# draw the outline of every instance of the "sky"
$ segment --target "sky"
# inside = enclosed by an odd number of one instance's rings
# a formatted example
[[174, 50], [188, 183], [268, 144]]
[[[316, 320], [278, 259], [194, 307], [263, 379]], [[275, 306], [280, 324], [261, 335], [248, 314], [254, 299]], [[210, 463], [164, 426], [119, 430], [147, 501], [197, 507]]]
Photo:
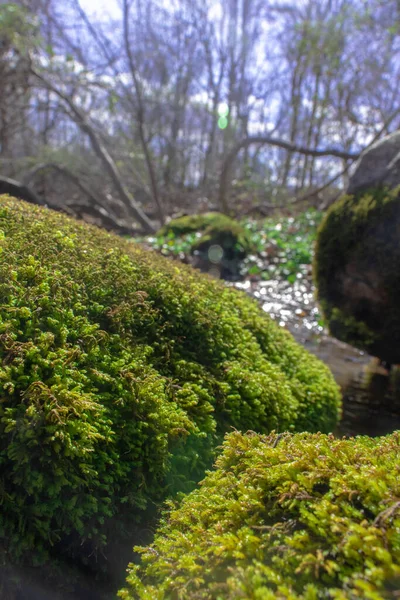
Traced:
[[118, 0], [80, 0], [80, 3], [83, 9], [90, 14], [101, 16], [117, 16], [120, 12]]

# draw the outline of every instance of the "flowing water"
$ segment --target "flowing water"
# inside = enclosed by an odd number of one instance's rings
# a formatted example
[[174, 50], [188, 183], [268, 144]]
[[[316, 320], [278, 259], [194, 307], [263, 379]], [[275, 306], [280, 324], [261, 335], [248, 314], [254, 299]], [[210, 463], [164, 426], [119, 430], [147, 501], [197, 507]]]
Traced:
[[264, 310], [283, 327], [289, 330], [298, 342], [328, 365], [342, 390], [343, 398], [343, 412], [342, 419], [335, 433], [339, 435], [355, 435], [362, 434], [374, 436], [386, 434], [400, 428], [400, 369], [394, 366], [389, 370], [369, 355], [337, 340], [329, 335], [323, 326], [317, 305], [314, 298], [314, 292], [310, 275], [296, 279], [294, 284], [279, 280], [257, 281], [248, 279], [243, 282], [237, 282], [233, 284], [236, 288], [243, 290], [257, 299]]

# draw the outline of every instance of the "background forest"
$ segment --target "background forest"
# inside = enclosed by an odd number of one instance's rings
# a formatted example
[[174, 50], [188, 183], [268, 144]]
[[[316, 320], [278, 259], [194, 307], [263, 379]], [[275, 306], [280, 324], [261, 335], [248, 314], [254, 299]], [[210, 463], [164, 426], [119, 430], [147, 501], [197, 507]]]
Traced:
[[400, 5], [398, 0], [301, 0], [289, 2], [258, 0], [122, 0], [108, 3], [105, 13], [89, 0], [22, 0], [12, 3], [0, 1], [0, 174], [3, 178], [2, 191], [6, 191], [7, 177], [17, 181], [40, 201], [121, 231], [155, 231], [165, 218], [180, 211], [193, 212], [214, 208], [241, 213], [250, 212], [258, 206], [283, 206], [310, 194], [327, 201], [346, 185], [348, 169], [363, 148], [400, 126], [400, 27]]

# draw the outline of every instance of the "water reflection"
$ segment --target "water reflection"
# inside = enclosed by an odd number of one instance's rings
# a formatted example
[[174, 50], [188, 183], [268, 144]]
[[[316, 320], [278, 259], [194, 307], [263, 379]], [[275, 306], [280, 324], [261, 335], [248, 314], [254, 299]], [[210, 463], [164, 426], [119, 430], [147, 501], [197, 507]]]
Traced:
[[259, 301], [263, 309], [283, 327], [289, 330], [296, 339], [300, 343], [309, 351], [317, 356], [329, 366], [343, 393], [343, 414], [342, 419], [335, 433], [339, 435], [382, 435], [400, 428], [400, 368], [393, 367], [390, 372], [381, 365], [378, 360], [360, 351], [329, 336], [323, 325], [319, 311], [314, 298], [314, 290], [309, 273], [309, 277], [299, 277], [293, 284], [280, 280], [257, 281], [249, 280], [232, 284], [237, 288], [244, 290]]
[[234, 284], [236, 288], [244, 290], [254, 297], [259, 300], [262, 307], [270, 316], [279, 322], [281, 326], [286, 327], [292, 332], [296, 331], [297, 335], [303, 330], [320, 334], [324, 331], [323, 330], [318, 309], [314, 301], [314, 291], [311, 283], [306, 279], [302, 279], [298, 278], [293, 285], [286, 281], [279, 280], [257, 281], [248, 280]]

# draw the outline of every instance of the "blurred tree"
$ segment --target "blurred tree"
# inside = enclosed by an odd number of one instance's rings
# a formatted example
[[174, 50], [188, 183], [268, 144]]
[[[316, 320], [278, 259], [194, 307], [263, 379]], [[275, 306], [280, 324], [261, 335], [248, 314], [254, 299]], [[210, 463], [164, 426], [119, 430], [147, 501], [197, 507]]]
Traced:
[[[241, 190], [256, 177], [258, 200], [271, 202], [271, 190], [281, 202], [315, 189], [348, 170], [352, 157], [370, 142], [400, 126], [400, 99], [397, 92], [400, 80], [400, 10], [398, 0], [268, 0], [123, 0], [108, 16], [85, 11], [83, 0], [20, 0], [14, 3], [0, 3], [0, 74], [6, 91], [0, 100], [0, 164], [3, 175], [21, 180], [35, 165], [58, 165], [39, 169], [29, 183], [47, 201], [64, 205], [72, 198], [74, 205], [89, 203], [87, 190], [111, 219], [131, 226], [134, 220], [149, 232], [175, 210], [196, 210], [200, 198], [206, 196], [209, 204], [215, 202], [223, 179], [241, 181]], [[312, 151], [331, 148], [338, 151], [335, 155]], [[251, 143], [255, 138], [280, 143]], [[299, 154], [298, 147], [311, 151]]]

